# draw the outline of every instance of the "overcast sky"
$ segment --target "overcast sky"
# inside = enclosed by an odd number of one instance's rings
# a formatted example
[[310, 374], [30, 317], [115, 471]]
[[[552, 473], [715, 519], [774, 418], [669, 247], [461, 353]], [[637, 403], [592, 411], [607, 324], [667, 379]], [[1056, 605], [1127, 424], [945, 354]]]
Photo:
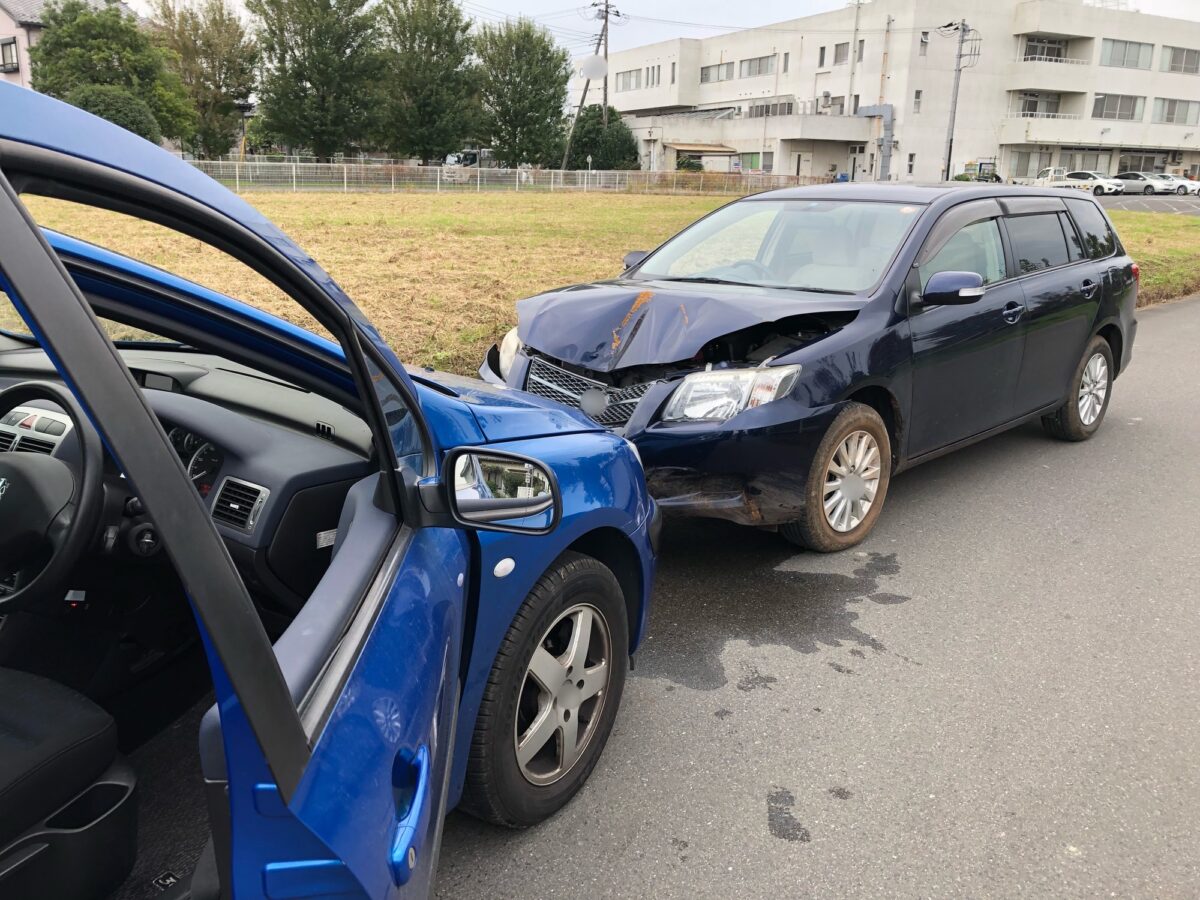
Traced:
[[[677, 37], [705, 37], [736, 29], [763, 25], [847, 6], [846, 0], [763, 0], [746, 7], [724, 0], [610, 0], [613, 6], [629, 18], [612, 27], [610, 49], [619, 50]], [[528, 16], [550, 29], [560, 43], [575, 55], [583, 55], [593, 46], [599, 30], [590, 1], [567, 6], [568, 0], [459, 0], [468, 14], [479, 21], [500, 21], [507, 17]], [[1200, 0], [1131, 0], [1131, 6], [1146, 13], [1200, 20]], [[126, 0], [143, 15], [149, 11], [147, 0]], [[231, 0], [241, 8], [242, 0]]]

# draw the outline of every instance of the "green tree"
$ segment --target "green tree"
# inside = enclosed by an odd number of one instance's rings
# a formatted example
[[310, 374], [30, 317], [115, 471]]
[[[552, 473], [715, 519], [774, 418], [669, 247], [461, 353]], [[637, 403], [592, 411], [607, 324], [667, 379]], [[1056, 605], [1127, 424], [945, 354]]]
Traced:
[[255, 86], [255, 68], [257, 61], [257, 46], [232, 8], [225, 0], [203, 0], [196, 6], [174, 0], [155, 0], [153, 21], [161, 45], [171, 51], [169, 64], [182, 83], [197, 113], [195, 129], [190, 142], [198, 156], [210, 158], [227, 153], [234, 144], [241, 126], [240, 104], [246, 103]]
[[588, 169], [587, 156], [592, 155], [592, 168], [599, 170], [634, 169], [640, 168], [637, 143], [636, 139], [615, 108], [609, 107], [607, 128], [603, 122], [603, 107], [598, 104], [585, 107], [576, 120], [567, 167], [571, 169]]
[[261, 60], [260, 113], [268, 130], [293, 147], [307, 148], [323, 160], [364, 145], [374, 123], [378, 104], [377, 83], [381, 70], [376, 13], [368, 7], [368, 0], [247, 0], [247, 7], [256, 18]]
[[65, 97], [66, 102], [110, 121], [156, 144], [161, 143], [162, 135], [160, 127], [148, 105], [121, 86], [104, 84], [79, 85]]
[[382, 122], [382, 143], [397, 155], [417, 157], [427, 161], [439, 160], [462, 147], [477, 121], [476, 71], [471, 62], [471, 23], [454, 0], [384, 0], [381, 9], [387, 71]]
[[482, 133], [490, 143], [498, 159], [510, 165], [523, 163], [556, 164], [555, 156], [561, 154], [564, 135], [564, 112], [571, 70], [568, 52], [558, 48], [549, 33], [524, 18], [515, 22], [484, 26], [477, 35], [476, 45], [480, 68], [480, 95], [482, 106]]
[[138, 27], [137, 21], [112, 3], [100, 9], [90, 7], [80, 0], [64, 0], [48, 5], [43, 17], [44, 28], [39, 42], [30, 50], [32, 86], [39, 91], [64, 100], [75, 89], [85, 85], [113, 85], [123, 88], [148, 106], [164, 136], [181, 139], [190, 134], [195, 120], [195, 112], [179, 78], [168, 66], [169, 52], [154, 45], [149, 35]]

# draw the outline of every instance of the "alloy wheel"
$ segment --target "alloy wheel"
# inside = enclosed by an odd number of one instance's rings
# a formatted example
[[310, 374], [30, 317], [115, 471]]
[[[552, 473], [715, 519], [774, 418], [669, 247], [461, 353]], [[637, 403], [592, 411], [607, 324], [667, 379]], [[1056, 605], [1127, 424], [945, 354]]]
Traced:
[[861, 523], [870, 510], [879, 487], [881, 472], [881, 460], [879, 444], [868, 431], [859, 430], [851, 433], [844, 438], [832, 455], [826, 470], [823, 497], [824, 512], [828, 523], [836, 531], [843, 533], [851, 531]]
[[592, 737], [606, 702], [612, 672], [610, 631], [603, 614], [590, 604], [576, 604], [560, 614], [539, 641], [522, 680], [514, 732], [515, 753], [524, 779], [535, 785], [549, 785], [561, 779], [580, 758]]
[[1080, 420], [1084, 426], [1090, 426], [1096, 421], [1103, 409], [1108, 389], [1108, 379], [1109, 375], [1107, 362], [1101, 353], [1094, 353], [1083, 369], [1077, 401]]

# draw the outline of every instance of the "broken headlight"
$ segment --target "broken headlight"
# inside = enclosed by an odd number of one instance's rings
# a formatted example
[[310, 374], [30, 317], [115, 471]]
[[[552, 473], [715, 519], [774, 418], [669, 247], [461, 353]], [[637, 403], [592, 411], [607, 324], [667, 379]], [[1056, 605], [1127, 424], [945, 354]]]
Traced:
[[506, 381], [516, 356], [521, 347], [521, 342], [518, 335], [518, 328], [512, 328], [503, 338], [499, 347], [499, 375]]
[[689, 374], [675, 390], [663, 413], [663, 421], [724, 421], [745, 410], [776, 400], [790, 392], [801, 370], [799, 365], [748, 369], [711, 370]]

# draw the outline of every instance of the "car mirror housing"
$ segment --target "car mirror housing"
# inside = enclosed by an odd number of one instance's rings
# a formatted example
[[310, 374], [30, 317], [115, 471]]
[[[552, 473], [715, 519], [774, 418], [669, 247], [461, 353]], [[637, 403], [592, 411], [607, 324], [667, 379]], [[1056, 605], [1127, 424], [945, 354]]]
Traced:
[[449, 512], [456, 523], [467, 528], [525, 534], [547, 534], [556, 528], [562, 516], [562, 497], [557, 480], [551, 468], [536, 459], [490, 448], [459, 447], [447, 453], [442, 472]]
[[974, 303], [982, 297], [986, 290], [982, 276], [975, 272], [955, 271], [945, 271], [933, 274], [926, 285], [922, 297], [922, 302], [924, 306], [947, 305], [958, 305]]
[[644, 261], [646, 257], [650, 256], [650, 251], [640, 250], [634, 250], [626, 253], [623, 259], [623, 264], [626, 270], [630, 269]]

